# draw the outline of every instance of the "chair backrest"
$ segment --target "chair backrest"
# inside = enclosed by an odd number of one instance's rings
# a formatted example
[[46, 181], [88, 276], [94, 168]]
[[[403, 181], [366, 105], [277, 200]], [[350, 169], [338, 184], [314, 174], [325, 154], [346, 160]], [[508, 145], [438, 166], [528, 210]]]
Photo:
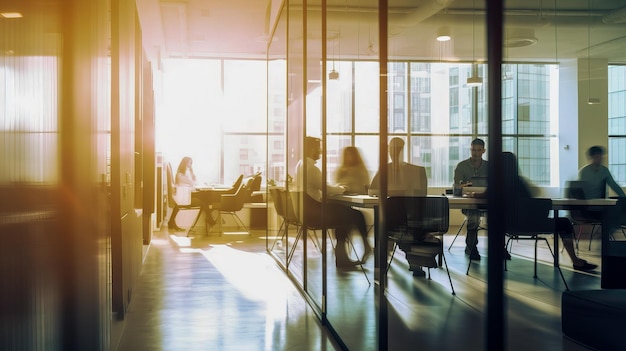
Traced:
[[221, 194], [219, 206], [220, 211], [231, 212], [235, 212], [240, 211], [243, 207], [245, 203], [245, 199], [249, 196], [248, 190], [245, 189], [242, 183], [240, 183], [238, 188], [234, 194]]
[[171, 165], [168, 161], [166, 164], [167, 192], [168, 196], [168, 204], [171, 204], [170, 207], [173, 207], [177, 205], [175, 200], [174, 199], [175, 190], [175, 186], [172, 169]]
[[284, 208], [285, 206], [279, 189], [277, 188], [271, 188], [269, 189], [270, 195], [274, 204], [274, 207], [278, 215], [284, 220], [285, 220], [285, 212]]
[[553, 233], [555, 228], [552, 219], [548, 217], [549, 213], [552, 209], [552, 200], [543, 198], [523, 198], [517, 200], [516, 204], [517, 212], [515, 213], [507, 214], [507, 219], [505, 223], [505, 229], [508, 234], [526, 234]]
[[449, 205], [448, 198], [444, 196], [390, 196], [387, 202], [386, 218], [387, 228], [392, 230], [399, 227], [404, 227], [421, 232], [442, 234], [447, 232], [449, 228]]
[[279, 197], [281, 200], [283, 207], [284, 214], [284, 218], [288, 224], [298, 225], [302, 225], [292, 198], [291, 193], [284, 189], [278, 189]]

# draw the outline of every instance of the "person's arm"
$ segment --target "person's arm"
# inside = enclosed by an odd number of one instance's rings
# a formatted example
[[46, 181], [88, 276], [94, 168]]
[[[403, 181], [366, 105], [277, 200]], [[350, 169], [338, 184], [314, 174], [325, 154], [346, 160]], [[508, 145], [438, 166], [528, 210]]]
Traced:
[[626, 195], [620, 186], [615, 181], [607, 167], [607, 173], [606, 182], [609, 187], [620, 197], [626, 197]]
[[191, 172], [184, 173], [178, 172], [176, 175], [176, 185], [186, 185], [191, 186], [195, 185], [195, 179], [196, 179], [195, 175]]

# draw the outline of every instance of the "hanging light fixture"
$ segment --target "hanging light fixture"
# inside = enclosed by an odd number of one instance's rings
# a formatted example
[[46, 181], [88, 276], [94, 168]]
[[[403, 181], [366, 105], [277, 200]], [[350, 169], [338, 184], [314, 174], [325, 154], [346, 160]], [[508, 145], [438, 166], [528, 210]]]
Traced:
[[587, 58], [588, 92], [588, 98], [587, 102], [589, 105], [598, 104], [600, 103], [600, 99], [597, 97], [591, 97], [591, 63], [590, 65], [591, 60], [590, 56], [591, 38], [591, 0], [588, 0], [588, 37]]
[[[338, 80], [339, 78], [339, 72], [335, 70], [335, 63], [336, 59], [335, 52], [335, 45], [339, 45], [337, 44], [339, 43], [332, 41], [333, 49], [333, 61], [332, 68], [328, 75], [329, 76], [329, 80]], [[335, 39], [338, 40], [338, 39], [339, 38]]]
[[443, 42], [451, 40], [450, 30], [448, 26], [442, 26], [438, 28], [436, 40], [440, 42]]
[[478, 76], [478, 69], [475, 57], [475, 46], [476, 48], [475, 39], [475, 1], [473, 1], [473, 7], [472, 11], [473, 21], [472, 20], [473, 28], [472, 32], [473, 38], [473, 43], [472, 69], [471, 76], [467, 78], [466, 85], [468, 87], [478, 87], [482, 86], [483, 82], [483, 78]]

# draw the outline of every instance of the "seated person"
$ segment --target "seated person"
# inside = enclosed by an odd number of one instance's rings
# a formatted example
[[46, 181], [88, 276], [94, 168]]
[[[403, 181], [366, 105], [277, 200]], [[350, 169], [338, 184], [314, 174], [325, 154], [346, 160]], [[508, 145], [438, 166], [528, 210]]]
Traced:
[[[609, 169], [603, 165], [604, 157], [604, 148], [600, 146], [591, 146], [587, 152], [588, 164], [580, 169], [578, 173], [580, 180], [585, 182], [584, 194], [587, 199], [592, 199], [605, 198], [606, 194], [607, 186], [615, 192], [619, 198], [618, 202], [609, 214], [612, 228], [615, 228], [626, 224], [626, 194], [614, 179]], [[603, 214], [602, 210], [596, 210], [590, 209], [581, 212], [582, 216], [589, 219], [597, 221], [601, 221]]]
[[369, 175], [358, 149], [353, 146], [348, 146], [343, 150], [341, 163], [335, 173], [335, 181], [337, 185], [342, 185], [346, 187], [349, 194], [367, 194], [367, 189], [370, 183]]
[[[321, 154], [321, 139], [306, 136], [304, 147], [305, 160], [300, 160], [296, 166], [296, 181], [300, 189], [305, 189], [303, 203], [305, 210], [303, 214], [304, 222], [320, 226], [324, 224], [329, 228], [334, 228], [337, 242], [336, 249], [336, 267], [342, 267], [356, 266], [363, 263], [372, 253], [372, 249], [367, 240], [367, 228], [363, 214], [359, 211], [344, 205], [333, 203], [322, 203], [322, 172], [315, 164]], [[361, 261], [351, 261], [348, 255], [347, 244], [348, 235], [353, 227], [357, 229], [363, 238], [365, 251]], [[326, 190], [328, 195], [345, 193], [348, 189], [342, 185], [335, 186], [327, 185]], [[305, 173], [306, 171], [306, 186], [304, 183]]]
[[507, 221], [507, 226], [512, 224], [513, 228], [519, 225], [525, 228], [536, 224], [542, 228], [553, 228], [561, 238], [565, 249], [573, 263], [573, 269], [583, 271], [593, 271], [598, 265], [591, 264], [577, 256], [574, 248], [573, 239], [574, 230], [572, 224], [568, 218], [561, 217], [555, 218], [547, 218], [547, 212], [545, 218], [532, 218], [530, 222], [524, 215], [525, 209], [529, 212], [531, 211], [529, 207], [519, 208], [518, 204], [533, 197], [530, 187], [524, 179], [518, 174], [518, 165], [515, 155], [510, 152], [503, 152], [503, 166], [505, 178], [504, 182], [505, 186], [504, 193], [507, 194], [506, 216], [512, 220]]
[[[193, 161], [191, 157], [183, 157], [177, 169], [175, 176], [175, 186], [186, 186], [193, 187], [196, 183], [196, 176], [192, 167]], [[179, 211], [179, 206], [175, 206], [170, 216], [168, 223], [168, 228], [173, 231], [183, 231], [185, 230], [177, 226], [176, 221], [176, 217]], [[191, 195], [191, 202], [190, 206], [195, 207], [200, 207], [204, 208], [204, 202], [198, 197], [196, 193], [192, 192]]]
[[[423, 167], [408, 163], [403, 161], [403, 152], [405, 143], [403, 138], [395, 137], [390, 140], [388, 148], [389, 154], [391, 161], [387, 166], [388, 184], [388, 196], [427, 196], [427, 178], [425, 168]], [[414, 276], [425, 276], [425, 272], [420, 265], [412, 261], [417, 258], [407, 256], [407, 260]], [[378, 194], [380, 189], [380, 183], [378, 171], [373, 178], [370, 187], [370, 193], [374, 194]], [[412, 240], [421, 241], [435, 241], [439, 240], [438, 238], [427, 236], [419, 232], [415, 232]], [[400, 248], [405, 251], [410, 250], [410, 248], [401, 244]]]
[[[488, 173], [488, 162], [481, 158], [485, 152], [485, 144], [483, 140], [479, 138], [472, 140], [470, 150], [471, 154], [470, 158], [458, 163], [454, 172], [454, 187], [472, 186], [471, 181], [473, 177], [487, 177]], [[466, 229], [466, 244], [465, 253], [473, 260], [480, 260], [481, 257], [477, 249], [478, 239], [478, 228], [480, 223], [481, 211], [476, 209], [463, 209], [462, 212], [467, 218]]]
[[[425, 168], [423, 167], [408, 163], [403, 161], [404, 140], [398, 137], [395, 137], [390, 140], [388, 149], [391, 161], [388, 165], [388, 195], [426, 196], [427, 192], [427, 178]], [[378, 194], [380, 187], [379, 175], [378, 171], [373, 178], [370, 187], [371, 193]]]

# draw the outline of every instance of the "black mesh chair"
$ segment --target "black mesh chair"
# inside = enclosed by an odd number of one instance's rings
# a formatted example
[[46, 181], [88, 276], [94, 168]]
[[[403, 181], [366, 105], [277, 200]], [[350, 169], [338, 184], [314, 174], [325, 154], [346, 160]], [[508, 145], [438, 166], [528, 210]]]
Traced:
[[393, 244], [390, 260], [386, 269], [388, 270], [394, 258], [395, 253], [398, 247], [404, 251], [409, 265], [409, 269], [420, 269], [424, 267], [428, 268], [428, 279], [430, 279], [430, 268], [437, 268], [442, 266], [442, 261], [445, 266], [453, 296], [455, 293], [443, 248], [443, 235], [449, 230], [449, 207], [448, 198], [444, 196], [390, 196], [387, 201], [386, 220], [386, 231], [389, 239]]

